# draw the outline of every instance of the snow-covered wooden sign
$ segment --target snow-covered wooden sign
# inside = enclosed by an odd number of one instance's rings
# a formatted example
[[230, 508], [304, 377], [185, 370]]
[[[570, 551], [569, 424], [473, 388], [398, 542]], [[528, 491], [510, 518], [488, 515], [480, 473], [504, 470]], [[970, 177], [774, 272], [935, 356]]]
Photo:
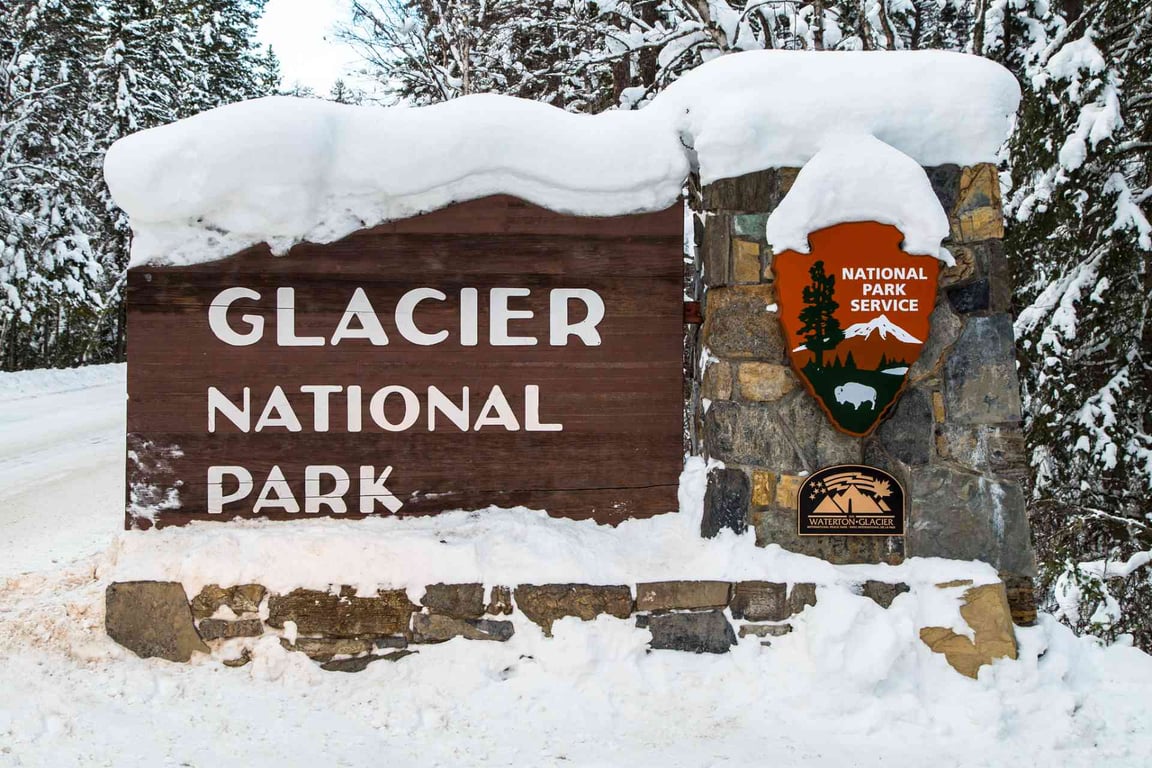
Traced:
[[217, 261], [186, 266], [138, 266], [129, 271], [127, 526], [131, 528], [243, 517], [298, 519], [310, 517], [427, 514], [448, 510], [523, 505], [556, 515], [610, 522], [675, 510], [682, 459], [682, 213], [678, 205], [662, 212], [606, 218], [567, 216], [503, 196], [481, 199], [362, 231], [328, 245], [300, 244], [279, 258], [258, 246]]
[[852, 222], [835, 225], [809, 234], [810, 254], [787, 250], [776, 255], [774, 262], [779, 309], [793, 367], [837, 428], [856, 437], [869, 434], [895, 403], [906, 382], [910, 368], [917, 359], [928, 337], [930, 315], [934, 307], [940, 261], [932, 256], [911, 256], [900, 249], [904, 235], [894, 226], [872, 222]]

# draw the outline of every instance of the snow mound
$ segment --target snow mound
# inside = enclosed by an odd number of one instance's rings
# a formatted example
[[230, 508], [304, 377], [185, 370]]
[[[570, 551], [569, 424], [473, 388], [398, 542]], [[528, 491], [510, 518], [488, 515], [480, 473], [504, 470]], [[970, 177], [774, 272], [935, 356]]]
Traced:
[[908, 254], [933, 256], [950, 265], [954, 263], [952, 255], [940, 245], [949, 232], [948, 218], [919, 162], [875, 137], [866, 135], [843, 135], [832, 139], [801, 169], [791, 189], [768, 219], [766, 231], [768, 241], [776, 253], [788, 250], [810, 253], [808, 234], [844, 222], [871, 221], [894, 225], [904, 234], [903, 248]]
[[654, 100], [652, 108], [681, 115], [676, 124], [696, 154], [702, 183], [772, 167], [801, 167], [832, 140], [847, 132], [874, 136], [925, 166], [953, 163], [964, 165], [994, 161], [998, 148], [1009, 135], [1020, 98], [1019, 84], [1007, 70], [986, 58], [941, 51], [883, 52], [755, 51], [720, 57], [681, 77]]
[[330, 242], [362, 228], [491, 194], [508, 193], [557, 211], [589, 216], [618, 215], [663, 209], [677, 200], [689, 171], [696, 168], [705, 183], [770, 167], [799, 166], [820, 153], [830, 140], [847, 132], [878, 137], [921, 164], [990, 162], [1008, 133], [1019, 99], [1019, 88], [1008, 71], [980, 57], [938, 52], [806, 52], [760, 51], [723, 56], [691, 72], [639, 111], [576, 115], [542, 104], [504, 96], [479, 95], [421, 108], [350, 106], [315, 100], [274, 97], [231, 105], [120, 139], [105, 156], [105, 177], [116, 203], [129, 214], [133, 229], [132, 263], [190, 264], [221, 258], [253, 244], [267, 242], [279, 254], [298, 241]]

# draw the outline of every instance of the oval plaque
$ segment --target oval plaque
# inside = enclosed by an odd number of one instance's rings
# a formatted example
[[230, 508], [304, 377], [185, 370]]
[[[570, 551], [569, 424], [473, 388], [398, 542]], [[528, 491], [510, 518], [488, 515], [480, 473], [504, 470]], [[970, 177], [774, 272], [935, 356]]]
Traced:
[[899, 482], [890, 474], [878, 468], [862, 465], [840, 465], [821, 469], [805, 479], [798, 492], [798, 534], [802, 536], [829, 535], [881, 536], [903, 536], [905, 531], [905, 493]]

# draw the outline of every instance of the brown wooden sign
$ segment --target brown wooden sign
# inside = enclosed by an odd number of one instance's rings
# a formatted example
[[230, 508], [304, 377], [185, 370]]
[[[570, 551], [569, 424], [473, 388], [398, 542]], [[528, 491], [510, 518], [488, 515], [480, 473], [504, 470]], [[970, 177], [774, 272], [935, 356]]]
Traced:
[[928, 337], [930, 316], [936, 300], [939, 260], [928, 256], [911, 256], [899, 248], [904, 235], [894, 226], [870, 222], [856, 222], [836, 225], [810, 234], [811, 254], [783, 251], [774, 258], [778, 304], [792, 365], [837, 429], [857, 437], [869, 434], [897, 400]]
[[657, 213], [611, 218], [584, 218], [559, 214], [507, 197], [491, 197], [353, 234], [329, 245], [300, 244], [280, 258], [261, 246], [212, 263], [182, 267], [138, 267], [128, 273], [128, 442], [126, 527], [137, 528], [241, 517], [303, 519], [316, 516], [421, 515], [449, 510], [522, 505], [561, 516], [611, 522], [675, 510], [682, 455], [682, 213], [679, 206]]

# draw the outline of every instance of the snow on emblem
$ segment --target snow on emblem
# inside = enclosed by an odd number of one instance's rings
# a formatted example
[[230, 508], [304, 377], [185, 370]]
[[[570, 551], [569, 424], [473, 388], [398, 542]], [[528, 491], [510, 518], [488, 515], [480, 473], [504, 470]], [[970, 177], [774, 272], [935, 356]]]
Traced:
[[935, 303], [940, 261], [933, 257], [908, 255], [901, 250], [902, 232], [893, 226], [868, 221], [835, 225], [809, 234], [811, 253], [786, 250], [776, 255], [774, 264], [779, 310], [792, 365], [837, 429], [855, 436], [867, 436], [893, 407], [928, 337], [929, 318]]

